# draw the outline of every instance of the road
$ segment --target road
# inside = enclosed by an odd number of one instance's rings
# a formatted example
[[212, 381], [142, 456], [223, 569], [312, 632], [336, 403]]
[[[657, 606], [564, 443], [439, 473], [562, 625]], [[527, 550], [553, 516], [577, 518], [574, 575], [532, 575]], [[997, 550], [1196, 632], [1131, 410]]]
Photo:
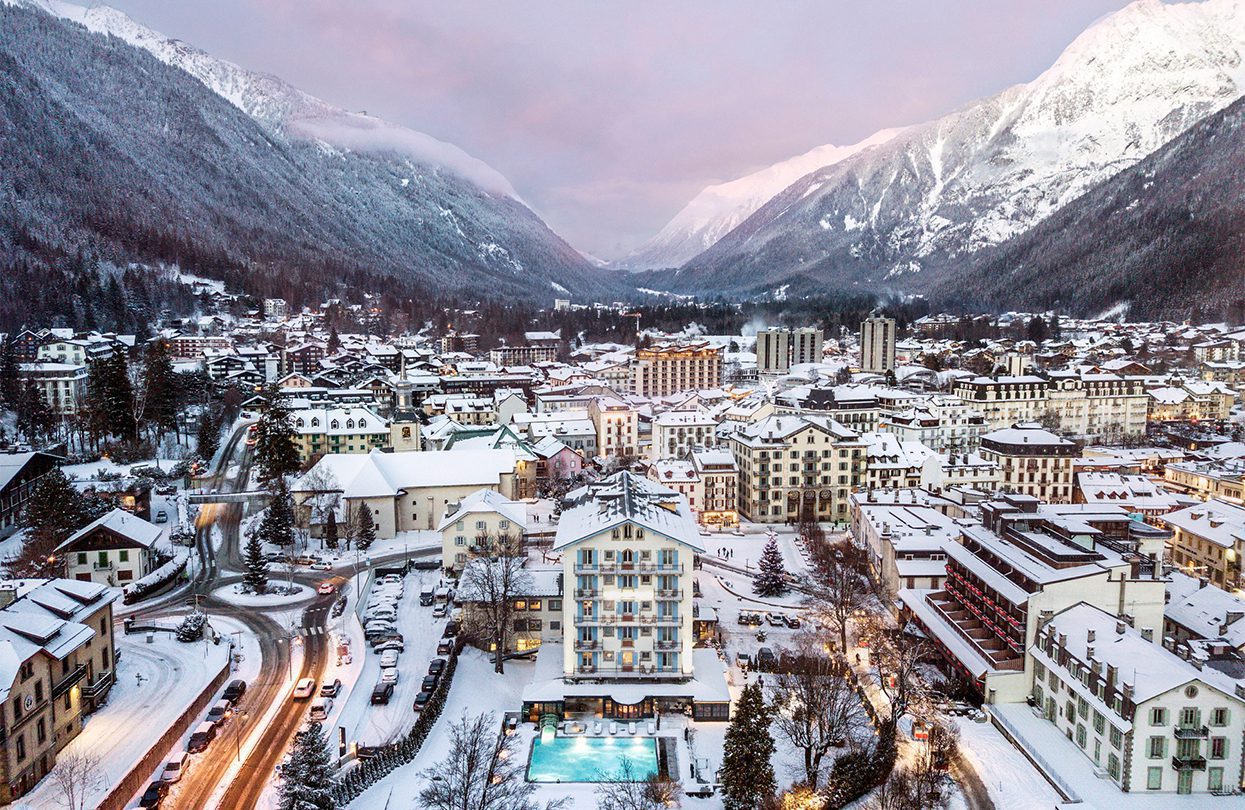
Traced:
[[[215, 744], [199, 756], [165, 804], [175, 808], [256, 808], [305, 717], [307, 703], [290, 701], [294, 680], [307, 677], [320, 681], [332, 654], [327, 624], [335, 595], [317, 596], [301, 613], [296, 633], [260, 609], [236, 607], [212, 595], [217, 591], [241, 581], [244, 568], [240, 530], [245, 508], [240, 503], [204, 504], [197, 519], [195, 540], [201, 562], [190, 583], [145, 605], [137, 617], [145, 619], [179, 617], [195, 603], [210, 616], [226, 616], [242, 624], [258, 640], [261, 656], [259, 675], [248, 684], [248, 690], [240, 705], [247, 717], [237, 717], [224, 727]], [[205, 487], [224, 493], [246, 490], [253, 460], [245, 444], [246, 426], [240, 426], [230, 437]], [[439, 554], [439, 548], [378, 555], [369, 564], [382, 565], [399, 560]], [[366, 560], [335, 570], [334, 575], [344, 582], [369, 566]], [[321, 572], [299, 571], [292, 576], [300, 584], [314, 586], [325, 577]], [[303, 654], [297, 672], [291, 672], [291, 644], [302, 644]], [[219, 550], [213, 543], [213, 529], [220, 530]]]

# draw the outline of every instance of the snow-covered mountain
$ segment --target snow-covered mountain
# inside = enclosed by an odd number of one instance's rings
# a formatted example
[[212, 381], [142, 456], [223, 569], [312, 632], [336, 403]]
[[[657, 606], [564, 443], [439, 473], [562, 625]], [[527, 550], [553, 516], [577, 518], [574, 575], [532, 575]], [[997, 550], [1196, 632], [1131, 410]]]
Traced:
[[1214, 0], [1167, 4], [1154, 0], [1140, 0], [1100, 20], [1079, 36], [1042, 76], [929, 123], [907, 128], [885, 143], [808, 174], [785, 189], [710, 248], [687, 263], [670, 284], [675, 288], [702, 288], [707, 283], [724, 292], [762, 292], [790, 282], [790, 292], [861, 285], [918, 288], [954, 271], [967, 255], [1029, 229], [1098, 182], [1134, 164], [1201, 119], [1231, 103], [1245, 92], [1245, 0]]
[[611, 263], [614, 268], [637, 270], [678, 267], [714, 244], [782, 190], [812, 171], [835, 164], [864, 150], [887, 142], [903, 130], [896, 128], [879, 131], [861, 142], [848, 146], [824, 145], [731, 181], [706, 187], [689, 202], [652, 238], [623, 258]]
[[0, 165], [0, 265], [47, 266], [67, 255], [107, 266], [175, 264], [260, 294], [315, 300], [342, 287], [404, 296], [450, 294], [546, 300], [553, 295], [593, 299], [616, 294], [621, 280], [594, 266], [548, 228], [499, 173], [448, 144], [375, 118], [337, 109], [273, 77], [245, 70], [145, 28], [107, 6], [87, 9], [52, 0], [0, 0]]
[[520, 199], [508, 180], [499, 172], [458, 147], [423, 133], [361, 113], [352, 113], [333, 106], [294, 87], [275, 76], [246, 69], [139, 24], [123, 12], [106, 5], [85, 7], [59, 0], [0, 0], [0, 3], [36, 8], [80, 24], [95, 33], [110, 35], [145, 50], [163, 62], [186, 71], [268, 129], [290, 136], [318, 140], [339, 148], [363, 152], [398, 152], [417, 162], [441, 167], [457, 174], [489, 192]]

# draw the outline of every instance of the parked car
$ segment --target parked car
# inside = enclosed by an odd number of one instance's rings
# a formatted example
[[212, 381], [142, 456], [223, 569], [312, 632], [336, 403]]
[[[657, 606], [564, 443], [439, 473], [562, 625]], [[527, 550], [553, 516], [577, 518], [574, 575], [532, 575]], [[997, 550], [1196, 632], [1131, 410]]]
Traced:
[[154, 810], [160, 807], [169, 789], [169, 785], [159, 780], [150, 783], [142, 795], [137, 806], [142, 810]]
[[340, 692], [342, 687], [342, 683], [340, 679], [335, 679], [320, 686], [319, 694], [323, 697], [337, 697]]
[[153, 522], [159, 524], [167, 523], [169, 519], [166, 510], [158, 510], [154, 518]]
[[386, 584], [401, 585], [403, 580], [401, 576], [396, 574], [387, 574], [380, 580]]
[[201, 752], [207, 749], [216, 736], [217, 730], [215, 724], [204, 720], [194, 731], [188, 741], [187, 747], [187, 751], [192, 754]]
[[445, 669], [447, 664], [446, 660], [441, 658], [435, 658], [429, 662], [428, 673], [430, 675], [435, 675], [439, 677]]
[[332, 582], [326, 581], [319, 585], [317, 592], [322, 595], [332, 594], [336, 591], [336, 587]]
[[373, 620], [378, 620], [392, 623], [396, 622], [397, 614], [396, 610], [391, 607], [385, 606], [381, 606], [368, 610], [365, 614], [365, 621], [370, 622]]
[[310, 699], [315, 692], [316, 682], [313, 678], [303, 678], [297, 682], [293, 691], [292, 696], [294, 700], [303, 700]]
[[447, 606], [443, 604], [438, 604], [434, 609], [432, 614], [434, 618], [444, 618], [448, 614], [448, 610]]
[[334, 603], [331, 610], [331, 617], [339, 617], [344, 613], [347, 603], [347, 597], [343, 592]]
[[371, 699], [371, 704], [388, 704], [394, 690], [394, 684], [381, 682], [376, 684], [372, 690]]
[[378, 653], [383, 653], [389, 651], [394, 651], [400, 653], [404, 651], [404, 643], [399, 639], [390, 639], [378, 644], [374, 647], [374, 651]]
[[742, 669], [749, 669], [753, 664], [752, 658], [750, 654], [745, 652], [738, 652], [736, 656], [736, 664]]
[[448, 638], [443, 638], [439, 640], [436, 650], [436, 655], [449, 655], [452, 651], [454, 642]]
[[428, 675], [423, 678], [421, 686], [421, 691], [426, 691], [431, 692], [435, 689], [439, 681], [439, 677], [434, 675]]
[[322, 727], [322, 722], [315, 720], [309, 720], [295, 732], [295, 740], [309, 733], [318, 732]]
[[395, 641], [401, 643], [403, 640], [403, 635], [392, 630], [391, 632], [372, 637], [370, 640], [374, 649], [378, 646]]
[[413, 704], [413, 709], [417, 712], [421, 711], [423, 707], [427, 705], [432, 696], [432, 692], [421, 691], [415, 696]]
[[411, 567], [415, 570], [428, 571], [441, 569], [442, 567], [440, 559], [425, 560], [421, 559], [411, 563]]
[[385, 651], [381, 652], [379, 664], [380, 663], [381, 668], [396, 667], [398, 663], [399, 655], [398, 651], [393, 649], [386, 649]]
[[787, 627], [794, 629], [801, 627], [801, 621], [796, 615], [785, 615], [785, 620]]
[[210, 722], [219, 725], [227, 721], [231, 715], [232, 711], [232, 703], [226, 699], [221, 699], [214, 704], [209, 710], [205, 719]]
[[770, 647], [765, 646], [759, 649], [757, 655], [757, 668], [762, 671], [768, 671], [774, 668], [777, 661], [775, 654]]
[[222, 694], [222, 698], [227, 700], [236, 705], [245, 693], [247, 688], [246, 681], [237, 679], [230, 682], [226, 687]]
[[766, 615], [766, 620], [769, 625], [775, 627], [786, 627], [785, 615], [775, 612], [768, 612]]
[[318, 560], [309, 564], [309, 566], [312, 570], [331, 571], [333, 567], [330, 562], [322, 560]]
[[443, 632], [443, 637], [452, 638], [456, 636], [459, 629], [458, 622], [451, 620], [446, 625]]
[[433, 604], [434, 596], [433, 590], [429, 588], [421, 591], [419, 595], [419, 604], [422, 606], [429, 606]]
[[163, 485], [155, 489], [156, 494], [165, 496], [174, 495], [177, 493], [177, 488], [173, 485]]
[[188, 753], [183, 751], [167, 761], [159, 777], [159, 781], [168, 784], [178, 782], [183, 776], [191, 760]]
[[294, 564], [309, 566], [321, 561], [318, 557], [307, 555], [303, 555], [294, 558]]
[[397, 667], [388, 667], [382, 669], [380, 673], [380, 682], [385, 683], [391, 683], [396, 684], [398, 681], [399, 675]]
[[313, 702], [309, 711], [309, 719], [317, 721], [326, 721], [333, 709], [334, 703], [333, 699], [328, 697], [322, 697]]

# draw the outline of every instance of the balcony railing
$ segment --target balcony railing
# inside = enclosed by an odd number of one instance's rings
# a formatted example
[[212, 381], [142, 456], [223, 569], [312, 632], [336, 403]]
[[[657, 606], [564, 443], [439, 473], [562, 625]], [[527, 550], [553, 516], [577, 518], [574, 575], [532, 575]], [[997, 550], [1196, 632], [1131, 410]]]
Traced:
[[682, 591], [678, 589], [658, 589], [655, 593], [656, 598], [665, 599], [682, 599]]
[[598, 640], [592, 639], [577, 639], [574, 646], [577, 651], [588, 651], [597, 649], [600, 643]]
[[84, 664], [79, 664], [76, 668], [52, 687], [52, 695], [53, 699], [61, 697], [68, 691], [86, 675], [87, 669]]
[[677, 615], [658, 615], [655, 622], [660, 625], [677, 625], [681, 624], [681, 617]]
[[1176, 739], [1206, 739], [1209, 735], [1209, 728], [1204, 725], [1199, 727], [1193, 726], [1179, 726], [1175, 727], [1174, 732]]
[[1183, 758], [1175, 755], [1172, 759], [1172, 767], [1176, 770], [1206, 770], [1206, 758], [1199, 756], [1189, 757]]
[[660, 650], [674, 650], [678, 649], [682, 646], [682, 642], [676, 639], [660, 639], [656, 641], [656, 648]]
[[594, 588], [582, 588], [580, 589], [575, 589], [575, 598], [596, 598], [600, 593], [598, 589]]

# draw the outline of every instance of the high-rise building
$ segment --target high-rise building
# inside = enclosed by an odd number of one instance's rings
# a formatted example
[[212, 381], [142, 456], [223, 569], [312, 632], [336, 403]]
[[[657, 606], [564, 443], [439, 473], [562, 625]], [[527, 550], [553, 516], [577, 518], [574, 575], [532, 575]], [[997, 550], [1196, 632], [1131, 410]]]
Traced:
[[822, 330], [812, 327], [803, 327], [793, 331], [791, 343], [792, 349], [791, 365], [796, 365], [822, 362], [824, 337]]
[[895, 369], [896, 320], [890, 318], [880, 317], [872, 317], [862, 322], [860, 339], [861, 347], [861, 371], [881, 374]]
[[790, 351], [791, 331], [784, 328], [776, 327], [758, 330], [756, 349], [758, 373], [767, 374], [782, 374], [787, 372], [791, 366]]
[[780, 327], [773, 327], [758, 331], [756, 348], [758, 372], [762, 374], [786, 374], [793, 365], [822, 362], [823, 332], [810, 326], [793, 330]]
[[672, 342], [659, 344], [637, 350], [631, 367], [632, 377], [632, 393], [646, 397], [665, 396], [681, 392], [716, 388], [720, 386], [723, 361], [722, 349], [705, 342]]

